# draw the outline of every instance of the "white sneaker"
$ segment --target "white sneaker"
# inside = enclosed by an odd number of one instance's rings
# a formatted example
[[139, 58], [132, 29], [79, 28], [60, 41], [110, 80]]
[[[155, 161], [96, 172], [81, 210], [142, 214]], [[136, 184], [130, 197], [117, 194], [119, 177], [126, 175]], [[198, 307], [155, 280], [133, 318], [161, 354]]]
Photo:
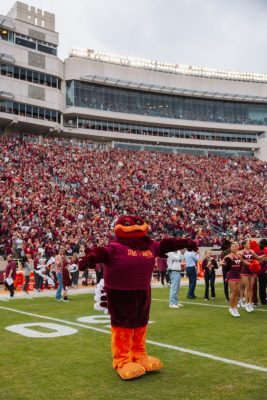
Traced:
[[179, 303], [178, 304], [179, 309], [180, 308], [184, 306], [183, 304]]
[[249, 303], [249, 305], [251, 312], [254, 311], [254, 307], [252, 303]]
[[178, 309], [179, 307], [179, 306], [175, 304], [171, 304], [170, 303], [169, 308], [173, 308]]
[[240, 317], [240, 315], [237, 309], [234, 309], [234, 310], [236, 317]]
[[241, 307], [244, 308], [245, 308], [246, 304], [242, 299], [240, 302]]
[[233, 317], [237, 317], [237, 315], [235, 311], [237, 309], [229, 308], [229, 311]]
[[249, 312], [253, 311], [251, 308], [249, 303], [246, 303], [245, 308], [247, 312]]

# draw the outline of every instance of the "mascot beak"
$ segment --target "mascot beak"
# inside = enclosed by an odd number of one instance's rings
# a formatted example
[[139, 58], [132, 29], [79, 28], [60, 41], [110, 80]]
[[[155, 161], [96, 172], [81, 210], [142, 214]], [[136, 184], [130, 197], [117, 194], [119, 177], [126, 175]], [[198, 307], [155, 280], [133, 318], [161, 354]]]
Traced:
[[147, 234], [149, 227], [145, 222], [144, 224], [140, 225], [133, 225], [125, 226], [121, 224], [116, 225], [114, 229], [116, 236], [127, 238], [128, 237], [136, 237], [136, 238], [145, 236]]

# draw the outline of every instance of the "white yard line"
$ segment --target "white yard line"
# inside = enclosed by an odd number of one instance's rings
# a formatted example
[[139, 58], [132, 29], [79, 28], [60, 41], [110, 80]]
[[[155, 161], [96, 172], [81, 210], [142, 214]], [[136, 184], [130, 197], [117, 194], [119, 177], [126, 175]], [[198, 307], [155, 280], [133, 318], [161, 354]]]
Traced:
[[[191, 301], [185, 301], [181, 300], [180, 302], [183, 304], [187, 304], [201, 306], [210, 307], [225, 308], [229, 308], [229, 302], [228, 305], [220, 305], [208, 303], [209, 302], [202, 303]], [[169, 300], [163, 299], [161, 299], [153, 298], [152, 301], [167, 302], [169, 302]], [[254, 307], [254, 311], [258, 311], [267, 312], [267, 309], [264, 309], [260, 308], [257, 306], [258, 307]], [[240, 310], [244, 310], [244, 308], [240, 308]], [[211, 303], [214, 300], [210, 300]]]
[[[256, 370], [262, 372], [267, 372], [267, 368], [258, 366], [257, 365], [249, 364], [225, 358], [216, 356], [210, 354], [188, 349], [185, 348], [153, 341], [147, 340], [146, 343], [156, 346], [173, 350], [190, 354], [197, 356], [206, 358], [221, 362], [227, 364], [239, 366], [244, 368]], [[78, 323], [68, 321], [61, 319], [31, 313], [7, 307], [0, 306], [0, 309], [17, 313], [30, 316], [37, 318], [44, 319], [57, 322], [75, 326], [103, 333], [110, 334], [110, 331]]]

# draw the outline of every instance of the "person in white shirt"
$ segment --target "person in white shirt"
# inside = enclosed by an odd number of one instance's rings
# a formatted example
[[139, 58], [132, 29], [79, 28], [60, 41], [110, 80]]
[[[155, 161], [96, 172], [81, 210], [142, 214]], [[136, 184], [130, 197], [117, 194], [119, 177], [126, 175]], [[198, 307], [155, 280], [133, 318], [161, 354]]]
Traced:
[[180, 250], [176, 251], [167, 253], [168, 258], [167, 259], [167, 266], [168, 266], [167, 270], [169, 274], [171, 282], [170, 292], [169, 303], [169, 307], [172, 308], [178, 308], [183, 306], [178, 300], [178, 295], [180, 287], [180, 283], [181, 279], [180, 273], [182, 269], [182, 265], [181, 264], [184, 259], [182, 252]]

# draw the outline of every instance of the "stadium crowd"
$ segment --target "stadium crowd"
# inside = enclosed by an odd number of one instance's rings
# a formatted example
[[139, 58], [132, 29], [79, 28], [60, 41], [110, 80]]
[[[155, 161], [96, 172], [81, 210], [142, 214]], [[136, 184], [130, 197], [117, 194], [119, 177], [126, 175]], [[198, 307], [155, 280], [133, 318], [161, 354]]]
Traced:
[[76, 253], [87, 243], [103, 245], [111, 238], [111, 226], [117, 216], [123, 213], [138, 214], [144, 216], [150, 225], [152, 236], [162, 238], [168, 235], [181, 236], [189, 236], [196, 240], [199, 246], [208, 246], [220, 245], [223, 239], [230, 236], [240, 241], [247, 237], [266, 237], [267, 195], [266, 188], [267, 164], [252, 158], [221, 157], [212, 155], [198, 156], [190, 154], [179, 154], [113, 149], [93, 149], [88, 146], [74, 146], [73, 141], [65, 139], [61, 144], [60, 139], [28, 136], [0, 136], [0, 255], [5, 257], [23, 248], [26, 254], [33, 255], [42, 246], [49, 256], [56, 255], [60, 246], [64, 246], [69, 255]]

